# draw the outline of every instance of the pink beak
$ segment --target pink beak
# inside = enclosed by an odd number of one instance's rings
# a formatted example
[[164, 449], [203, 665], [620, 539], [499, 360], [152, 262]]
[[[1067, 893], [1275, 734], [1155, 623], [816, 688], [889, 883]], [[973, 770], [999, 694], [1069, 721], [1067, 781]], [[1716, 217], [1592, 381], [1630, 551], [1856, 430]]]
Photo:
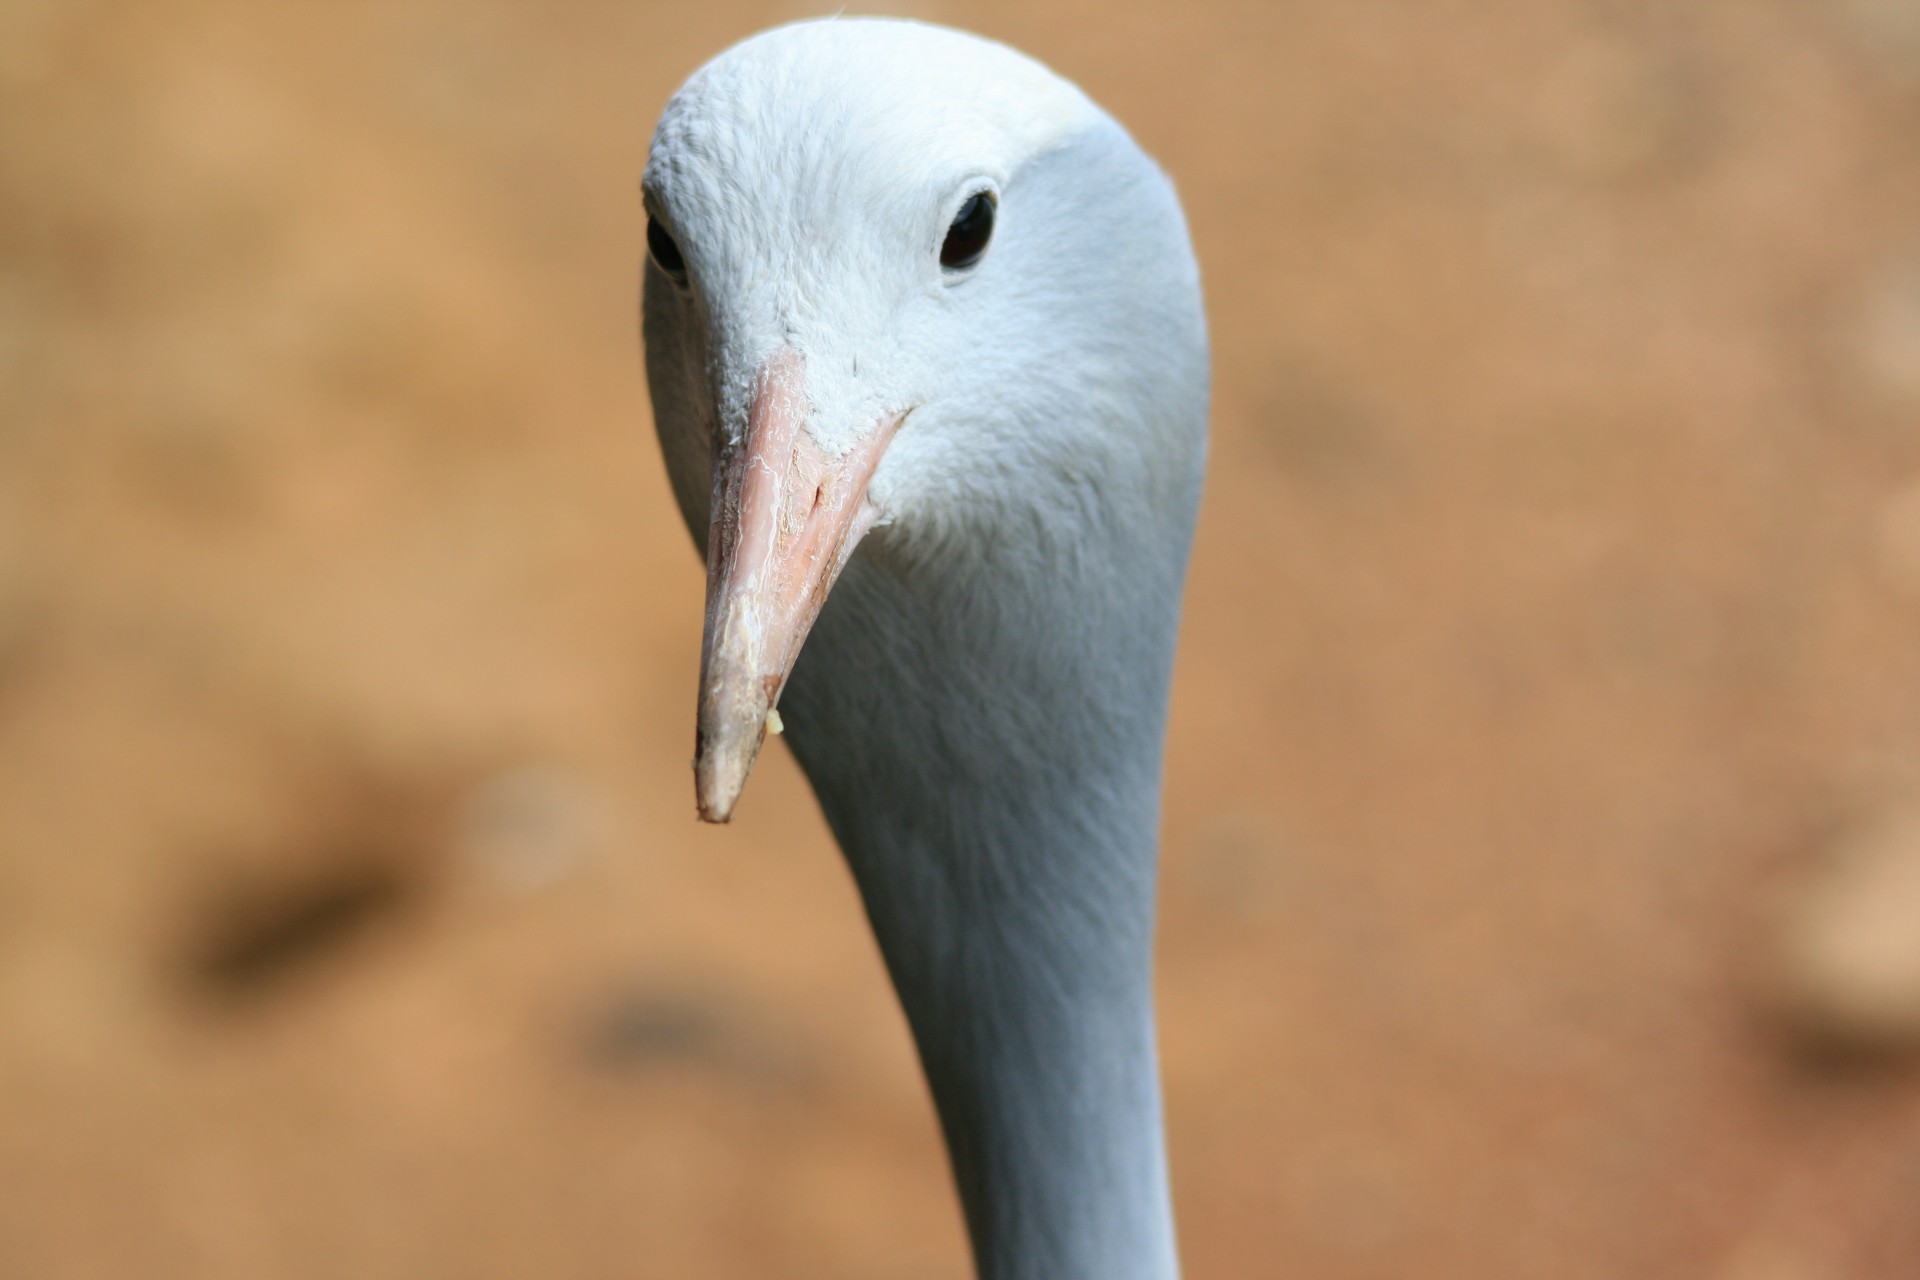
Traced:
[[885, 418], [841, 456], [829, 455], [803, 429], [808, 412], [803, 358], [796, 349], [782, 345], [758, 369], [745, 438], [734, 447], [716, 450], [712, 476], [712, 511], [707, 550], [708, 576], [695, 764], [697, 804], [703, 821], [728, 821], [771, 723], [778, 731], [774, 711], [797, 656], [831, 588], [860, 540], [880, 515], [867, 496], [867, 486], [902, 417]]

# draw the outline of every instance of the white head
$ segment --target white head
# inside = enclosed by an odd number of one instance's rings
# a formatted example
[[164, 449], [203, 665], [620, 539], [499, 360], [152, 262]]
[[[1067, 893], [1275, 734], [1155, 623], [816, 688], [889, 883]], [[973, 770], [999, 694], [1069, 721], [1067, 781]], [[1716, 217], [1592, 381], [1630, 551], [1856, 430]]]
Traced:
[[703, 815], [724, 821], [752, 764], [770, 708], [833, 581], [868, 529], [910, 558], [935, 559], [999, 526], [1045, 527], [1050, 506], [1084, 504], [1090, 487], [1116, 519], [1177, 533], [1180, 561], [1195, 494], [1205, 416], [1205, 341], [1194, 262], [1171, 186], [1124, 132], [1076, 88], [1018, 52], [972, 36], [910, 22], [865, 19], [814, 21], [772, 30], [730, 49], [694, 75], [667, 106], [654, 137], [644, 179], [651, 252], [644, 291], [648, 370], [659, 432], [680, 506], [710, 562], [698, 773]]

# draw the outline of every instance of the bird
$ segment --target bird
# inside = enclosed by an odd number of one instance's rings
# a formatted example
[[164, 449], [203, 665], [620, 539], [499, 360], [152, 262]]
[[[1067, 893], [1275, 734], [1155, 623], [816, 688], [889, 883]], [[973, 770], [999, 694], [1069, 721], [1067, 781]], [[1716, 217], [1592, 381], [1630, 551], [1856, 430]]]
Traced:
[[699, 817], [727, 822], [767, 735], [783, 733], [848, 864], [921, 1060], [980, 1280], [1171, 1280], [1179, 1274], [1153, 1002], [1153, 944], [1164, 742], [1181, 599], [1205, 470], [1210, 371], [1199, 268], [1173, 183], [1118, 122], [1075, 85], [1009, 45], [910, 20], [831, 18], [774, 27], [719, 53], [672, 94], [652, 135], [641, 184], [647, 226], [641, 321], [654, 423], [673, 496], [707, 568], [693, 772]]

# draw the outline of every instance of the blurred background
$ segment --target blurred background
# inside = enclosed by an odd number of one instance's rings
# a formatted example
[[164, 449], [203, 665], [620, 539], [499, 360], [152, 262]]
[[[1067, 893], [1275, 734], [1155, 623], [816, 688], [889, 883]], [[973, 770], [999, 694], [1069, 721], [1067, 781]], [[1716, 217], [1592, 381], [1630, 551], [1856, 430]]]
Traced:
[[[754, 29], [814, 12], [777, 4], [0, 0], [0, 1276], [42, 1278], [770, 1277], [964, 1280], [965, 1251], [928, 1103], [847, 876], [786, 753], [770, 750], [731, 829], [695, 823], [688, 766], [703, 584], [655, 456], [637, 350], [638, 176], [653, 118], [688, 71]], [[921, 3], [901, 11], [998, 36], [1046, 60], [1115, 111], [1178, 180], [1208, 276], [1217, 355], [1216, 445], [1177, 684], [1166, 805], [1161, 997], [1173, 1160], [1190, 1277], [1845, 1280], [1920, 1276], [1920, 0], [1516, 0]]]

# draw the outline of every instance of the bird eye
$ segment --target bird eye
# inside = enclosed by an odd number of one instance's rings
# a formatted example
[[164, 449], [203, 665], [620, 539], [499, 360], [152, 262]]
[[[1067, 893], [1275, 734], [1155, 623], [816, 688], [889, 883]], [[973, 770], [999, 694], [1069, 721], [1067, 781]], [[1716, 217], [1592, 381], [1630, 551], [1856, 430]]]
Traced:
[[687, 280], [687, 269], [678, 245], [657, 219], [649, 217], [646, 236], [650, 255], [661, 271], [677, 284], [685, 284]]
[[967, 199], [952, 222], [940, 251], [940, 263], [948, 271], [963, 270], [976, 264], [984, 254], [992, 234], [996, 208], [995, 198], [990, 191], [978, 191]]

